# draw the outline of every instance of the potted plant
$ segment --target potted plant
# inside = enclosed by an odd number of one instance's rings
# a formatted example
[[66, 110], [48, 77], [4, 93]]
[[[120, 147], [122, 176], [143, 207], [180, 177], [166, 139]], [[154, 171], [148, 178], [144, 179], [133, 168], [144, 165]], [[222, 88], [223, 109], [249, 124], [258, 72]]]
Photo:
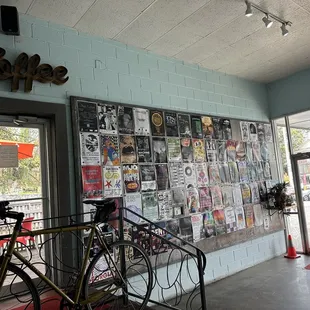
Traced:
[[273, 186], [269, 191], [267, 194], [267, 200], [266, 209], [281, 211], [283, 211], [287, 206], [291, 205], [291, 198], [287, 193], [287, 189], [288, 183], [282, 182], [284, 183], [278, 183]]

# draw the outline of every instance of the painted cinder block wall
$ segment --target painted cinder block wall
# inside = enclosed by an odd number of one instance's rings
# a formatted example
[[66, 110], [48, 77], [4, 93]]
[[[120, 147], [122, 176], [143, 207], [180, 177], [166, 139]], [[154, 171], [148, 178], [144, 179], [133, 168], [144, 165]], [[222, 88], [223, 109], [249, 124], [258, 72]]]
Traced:
[[[7, 52], [5, 58], [13, 63], [19, 53], [26, 52], [30, 56], [36, 53], [40, 55], [43, 63], [48, 63], [53, 66], [62, 65], [68, 67], [70, 79], [65, 85], [59, 86], [34, 82], [32, 94], [23, 94], [22, 81], [19, 93], [10, 93], [10, 81], [0, 81], [0, 96], [30, 100], [29, 104], [33, 101], [53, 102], [66, 105], [70, 116], [69, 96], [80, 96], [144, 106], [170, 109], [178, 111], [186, 111], [219, 116], [261, 121], [269, 121], [269, 114], [266, 86], [202, 68], [196, 65], [186, 64], [180, 61], [159, 56], [113, 41], [81, 34], [75, 30], [27, 16], [21, 14], [20, 18], [21, 36], [17, 37], [0, 35], [0, 47], [5, 48]], [[213, 281], [285, 252], [285, 245], [283, 232], [279, 232], [209, 254], [206, 280]], [[69, 155], [71, 175], [71, 194], [74, 186], [73, 150], [71, 144], [71, 151]], [[249, 254], [247, 248], [255, 242], [254, 251]], [[272, 244], [270, 240], [277, 240]], [[69, 129], [70, 120], [68, 116]]]

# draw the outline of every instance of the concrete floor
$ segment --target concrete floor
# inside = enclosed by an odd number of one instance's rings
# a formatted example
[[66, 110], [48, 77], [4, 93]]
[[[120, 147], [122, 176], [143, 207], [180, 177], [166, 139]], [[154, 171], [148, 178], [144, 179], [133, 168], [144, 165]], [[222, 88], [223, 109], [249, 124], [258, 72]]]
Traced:
[[[310, 270], [303, 269], [310, 263], [310, 257], [304, 256], [295, 260], [290, 260], [280, 257], [268, 261], [207, 286], [206, 285], [207, 303], [207, 310], [245, 310], [249, 309], [254, 310], [290, 310], [294, 309], [299, 310], [310, 310]], [[198, 304], [197, 308], [193, 305], [192, 309], [198, 309]], [[186, 309], [186, 307], [181, 307], [181, 309]]]

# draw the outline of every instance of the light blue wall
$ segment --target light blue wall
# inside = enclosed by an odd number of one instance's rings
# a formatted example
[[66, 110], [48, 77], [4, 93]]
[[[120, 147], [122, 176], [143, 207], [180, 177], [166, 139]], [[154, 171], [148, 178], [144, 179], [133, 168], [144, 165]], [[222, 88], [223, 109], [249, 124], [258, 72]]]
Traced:
[[268, 93], [268, 98], [270, 109], [270, 114], [271, 118], [277, 118], [281, 116], [292, 114], [304, 111], [310, 109], [310, 70], [309, 69], [297, 73], [288, 77], [289, 78], [282, 79], [267, 85]]

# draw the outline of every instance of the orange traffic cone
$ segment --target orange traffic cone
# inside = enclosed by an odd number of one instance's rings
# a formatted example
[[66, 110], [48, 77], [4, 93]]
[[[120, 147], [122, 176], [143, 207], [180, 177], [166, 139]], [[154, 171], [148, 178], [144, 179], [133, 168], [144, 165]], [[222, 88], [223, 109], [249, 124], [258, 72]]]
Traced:
[[291, 235], [288, 235], [288, 251], [286, 256], [285, 257], [285, 258], [294, 259], [302, 257], [299, 255], [297, 255], [295, 247], [293, 246], [292, 239]]

